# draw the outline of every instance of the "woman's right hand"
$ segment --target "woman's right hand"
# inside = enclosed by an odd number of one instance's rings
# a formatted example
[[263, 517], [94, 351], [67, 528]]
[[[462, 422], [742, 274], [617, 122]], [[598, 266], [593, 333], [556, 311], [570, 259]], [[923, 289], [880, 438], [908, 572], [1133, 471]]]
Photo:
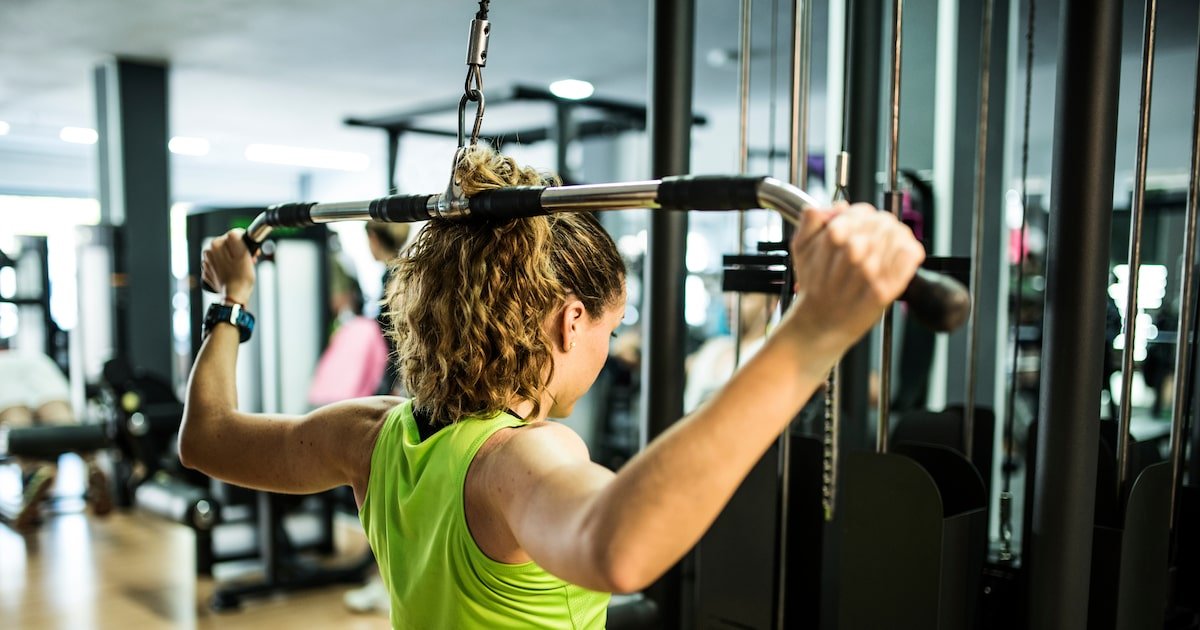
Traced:
[[796, 303], [781, 327], [812, 339], [826, 340], [839, 355], [864, 335], [880, 318], [886, 308], [904, 292], [925, 257], [924, 249], [909, 229], [890, 213], [878, 211], [868, 203], [807, 212], [790, 245], [796, 292]]

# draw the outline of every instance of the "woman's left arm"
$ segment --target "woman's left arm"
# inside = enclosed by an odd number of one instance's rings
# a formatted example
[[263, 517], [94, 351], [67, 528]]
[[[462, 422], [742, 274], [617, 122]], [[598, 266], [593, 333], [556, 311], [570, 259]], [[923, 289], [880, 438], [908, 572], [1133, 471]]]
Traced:
[[183, 419], [179, 434], [179, 452], [181, 462], [210, 476], [244, 487], [277, 492], [301, 494], [318, 492], [342, 485], [353, 485], [357, 499], [361, 500], [369, 473], [370, 456], [383, 418], [401, 399], [383, 396], [355, 399], [324, 406], [302, 416], [244, 413], [236, 409], [235, 374], [238, 332], [233, 326], [219, 325], [210, 333], [197, 357], [188, 386]]
[[[189, 380], [179, 438], [180, 462], [211, 476], [244, 487], [287, 493], [311, 493], [346, 484], [354, 486], [357, 499], [365, 489], [371, 454], [384, 416], [401, 400], [393, 397], [369, 397], [328, 405], [301, 416], [243, 413], [237, 409], [236, 370], [240, 333], [234, 325], [218, 324], [208, 333], [195, 360]], [[245, 304], [251, 295], [254, 279], [253, 262], [242, 241], [241, 230], [234, 230], [214, 240], [204, 253], [203, 278], [223, 293], [228, 301]]]

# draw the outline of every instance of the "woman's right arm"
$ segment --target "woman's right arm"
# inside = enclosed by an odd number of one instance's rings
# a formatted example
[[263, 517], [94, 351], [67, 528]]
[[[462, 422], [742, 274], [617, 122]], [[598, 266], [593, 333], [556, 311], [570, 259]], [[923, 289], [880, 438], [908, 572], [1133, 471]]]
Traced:
[[490, 459], [508, 470], [495, 471], [494, 505], [522, 548], [544, 568], [564, 579], [594, 589], [621, 592], [638, 591], [653, 582], [700, 540], [747, 474], [821, 384], [833, 365], [879, 318], [885, 308], [902, 293], [925, 255], [909, 230], [892, 217], [865, 205], [839, 213], [810, 214], [792, 244], [793, 265], [797, 272], [797, 302], [762, 349], [735, 373], [730, 382], [702, 407], [670, 428], [614, 475], [588, 461], [580, 440], [562, 428], [522, 432], [501, 447], [510, 456]]

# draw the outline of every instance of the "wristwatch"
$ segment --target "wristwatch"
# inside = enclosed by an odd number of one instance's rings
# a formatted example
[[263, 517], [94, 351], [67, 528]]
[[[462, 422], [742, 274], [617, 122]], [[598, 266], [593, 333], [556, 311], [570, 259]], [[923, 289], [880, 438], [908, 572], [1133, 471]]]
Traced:
[[251, 338], [255, 323], [255, 319], [253, 315], [238, 304], [228, 304], [214, 303], [209, 307], [204, 320], [204, 333], [206, 337], [217, 324], [224, 323], [235, 325], [239, 329], [240, 342], [244, 343]]

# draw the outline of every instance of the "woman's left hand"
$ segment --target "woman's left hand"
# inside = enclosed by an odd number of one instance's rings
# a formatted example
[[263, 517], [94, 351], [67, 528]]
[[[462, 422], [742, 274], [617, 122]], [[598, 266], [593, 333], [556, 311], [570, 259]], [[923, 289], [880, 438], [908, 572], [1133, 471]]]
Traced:
[[249, 301], [255, 281], [254, 261], [243, 241], [244, 230], [236, 228], [213, 240], [202, 254], [202, 277], [205, 282], [229, 301], [244, 305]]

